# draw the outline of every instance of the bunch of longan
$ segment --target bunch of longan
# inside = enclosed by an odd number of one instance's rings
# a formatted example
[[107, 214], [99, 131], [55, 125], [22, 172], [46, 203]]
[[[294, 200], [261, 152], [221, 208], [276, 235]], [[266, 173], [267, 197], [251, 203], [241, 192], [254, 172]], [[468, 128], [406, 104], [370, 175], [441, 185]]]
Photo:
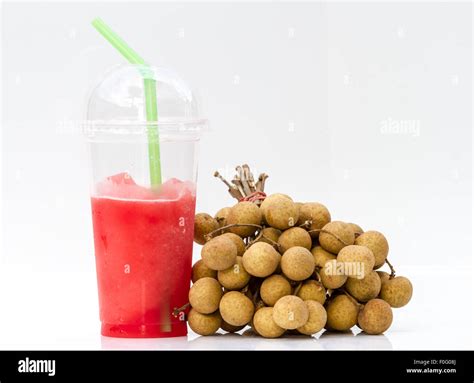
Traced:
[[[295, 202], [286, 194], [274, 194], [261, 197], [253, 201], [245, 200], [219, 210], [214, 217], [202, 212], [195, 216], [194, 241], [202, 245], [201, 259], [194, 264], [192, 272], [192, 286], [189, 293], [190, 311], [188, 315], [188, 322], [192, 330], [201, 335], [210, 335], [221, 329], [227, 332], [237, 332], [249, 324], [256, 333], [267, 338], [281, 337], [285, 332], [312, 335], [325, 328], [331, 331], [347, 331], [356, 325], [368, 334], [381, 334], [389, 328], [392, 322], [392, 307], [402, 307], [410, 301], [412, 294], [412, 286], [408, 278], [396, 276], [392, 266], [387, 260], [389, 245], [384, 235], [376, 231], [364, 231], [356, 224], [339, 221], [331, 221], [331, 215], [325, 206], [318, 202], [301, 203]], [[391, 273], [377, 270], [385, 264], [389, 266]]]

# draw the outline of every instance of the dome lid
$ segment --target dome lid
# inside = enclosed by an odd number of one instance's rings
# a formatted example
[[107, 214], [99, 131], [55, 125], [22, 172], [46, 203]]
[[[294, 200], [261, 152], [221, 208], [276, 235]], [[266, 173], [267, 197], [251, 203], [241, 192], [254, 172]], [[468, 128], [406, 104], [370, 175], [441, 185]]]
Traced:
[[132, 125], [137, 126], [145, 126], [149, 123], [146, 118], [145, 79], [150, 79], [156, 81], [156, 99], [158, 114], [157, 124], [160, 131], [200, 131], [207, 128], [207, 120], [202, 117], [199, 112], [199, 105], [196, 97], [184, 81], [172, 70], [160, 67], [127, 64], [115, 67], [107, 73], [91, 92], [87, 103], [86, 116], [87, 126], [97, 128], [115, 127]]

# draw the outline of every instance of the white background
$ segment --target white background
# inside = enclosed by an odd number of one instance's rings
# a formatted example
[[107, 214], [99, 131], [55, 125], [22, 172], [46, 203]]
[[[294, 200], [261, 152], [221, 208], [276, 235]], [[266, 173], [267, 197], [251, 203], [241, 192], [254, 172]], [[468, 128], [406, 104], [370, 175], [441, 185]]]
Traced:
[[[72, 348], [203, 348], [350, 349], [384, 348], [403, 349], [473, 349], [472, 200], [472, 4], [468, 3], [360, 3], [316, 2], [294, 3], [171, 3], [131, 2], [31, 3], [3, 2], [1, 10], [1, 194], [2, 245], [0, 256], [0, 349]], [[124, 61], [89, 24], [96, 15], [104, 19], [153, 64], [173, 67], [201, 96], [203, 111], [214, 129], [202, 139], [198, 188], [198, 210], [212, 213], [233, 203], [223, 184], [211, 176], [216, 168], [231, 179], [233, 166], [244, 162], [270, 175], [267, 191], [288, 193], [298, 201], [319, 201], [327, 205], [334, 219], [357, 222], [365, 229], [380, 229], [390, 240], [390, 257], [400, 275], [408, 276], [414, 283], [414, 297], [407, 307], [395, 310], [394, 324], [385, 335], [377, 337], [323, 334], [311, 339], [266, 340], [235, 336], [203, 338], [192, 335], [178, 339], [134, 341], [100, 338], [88, 188], [87, 152], [78, 125], [82, 117], [86, 94], [108, 68]], [[411, 124], [413, 130], [396, 132], [396, 124]], [[193, 257], [199, 259], [199, 247]]]

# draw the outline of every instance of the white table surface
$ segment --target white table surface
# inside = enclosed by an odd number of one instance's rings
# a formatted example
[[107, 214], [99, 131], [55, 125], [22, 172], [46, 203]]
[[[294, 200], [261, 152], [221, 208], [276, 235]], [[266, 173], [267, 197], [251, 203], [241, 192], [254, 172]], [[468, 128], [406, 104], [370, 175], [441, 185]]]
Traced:
[[[198, 349], [215, 350], [233, 349], [256, 350], [341, 350], [391, 349], [395, 350], [414, 349], [473, 349], [473, 328], [472, 269], [451, 270], [448, 275], [442, 267], [405, 267], [402, 272], [412, 279], [414, 287], [414, 297], [407, 307], [394, 310], [394, 321], [392, 326], [384, 335], [370, 336], [362, 333], [355, 327], [353, 332], [345, 334], [322, 332], [312, 337], [293, 336], [277, 339], [264, 339], [245, 332], [241, 334], [219, 334], [203, 338], [191, 332], [186, 337], [159, 339], [121, 339], [101, 337], [99, 333], [98, 308], [94, 273], [81, 271], [61, 272], [28, 269], [24, 266], [1, 265], [0, 278], [0, 349], [119, 349], [194, 350]], [[450, 286], [458, 286], [453, 291]]]

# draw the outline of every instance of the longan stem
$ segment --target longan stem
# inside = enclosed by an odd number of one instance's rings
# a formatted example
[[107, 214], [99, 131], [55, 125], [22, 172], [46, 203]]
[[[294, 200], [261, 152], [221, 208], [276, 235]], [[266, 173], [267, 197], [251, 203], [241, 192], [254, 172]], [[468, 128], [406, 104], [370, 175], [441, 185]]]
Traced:
[[273, 246], [278, 248], [278, 249], [280, 248], [280, 244], [271, 239], [267, 237], [263, 234], [262, 233], [262, 238], [263, 238], [269, 241]]
[[246, 246], [247, 249], [249, 247], [262, 238], [263, 234], [263, 230], [260, 230], [258, 234], [253, 240], [249, 240]]
[[325, 233], [331, 235], [337, 240], [343, 244], [345, 246], [349, 246], [349, 244], [342, 240], [340, 237], [333, 233], [323, 229], [312, 229], [314, 230], [309, 230], [308, 233]]
[[187, 309], [190, 305], [190, 303], [186, 303], [186, 304], [178, 308], [176, 308], [174, 309], [172, 314], [174, 314], [172, 315], [176, 317], [180, 314], [179, 313]]
[[[265, 180], [268, 176], [265, 174], [261, 174], [256, 184], [249, 165], [245, 164], [244, 165], [235, 167], [237, 173], [231, 182], [227, 181], [218, 171], [214, 171], [214, 176], [218, 178], [228, 187], [228, 191], [231, 196], [239, 201], [246, 200], [249, 198], [248, 200], [260, 206], [261, 201], [265, 198], [264, 189]], [[250, 197], [257, 192], [257, 198], [253, 201]]]
[[256, 186], [257, 191], [264, 191], [265, 186], [265, 182], [268, 177], [269, 177], [267, 174], [263, 173], [259, 175], [258, 180]]
[[310, 228], [312, 224], [312, 220], [307, 220], [302, 224], [298, 226], [302, 228], [308, 229]]
[[238, 199], [236, 200], [241, 200], [239, 199], [245, 196], [241, 194], [237, 187], [236, 187], [230, 183], [217, 171], [215, 171], [214, 176], [220, 179], [228, 188], [229, 193], [232, 197]]
[[358, 306], [358, 308], [361, 308], [363, 305], [360, 303], [352, 296], [343, 288], [339, 288], [341, 289], [337, 289], [342, 292]]
[[392, 279], [396, 276], [396, 272], [393, 266], [389, 261], [387, 258], [385, 261], [389, 267], [391, 271], [390, 278], [391, 279]]
[[319, 273], [316, 269], [314, 273], [315, 275], [316, 279], [320, 284], [321, 282], [321, 278]]
[[205, 235], [205, 238], [208, 240], [212, 238], [216, 233], [220, 232], [220, 234], [223, 234], [224, 231], [229, 228], [234, 227], [254, 227], [260, 230], [262, 230], [263, 229], [261, 225], [251, 224], [239, 224], [235, 223], [237, 224], [230, 224], [217, 229], [212, 231]]
[[293, 295], [295, 295], [296, 296], [300, 290], [303, 284], [301, 281], [296, 287], [294, 290]]

